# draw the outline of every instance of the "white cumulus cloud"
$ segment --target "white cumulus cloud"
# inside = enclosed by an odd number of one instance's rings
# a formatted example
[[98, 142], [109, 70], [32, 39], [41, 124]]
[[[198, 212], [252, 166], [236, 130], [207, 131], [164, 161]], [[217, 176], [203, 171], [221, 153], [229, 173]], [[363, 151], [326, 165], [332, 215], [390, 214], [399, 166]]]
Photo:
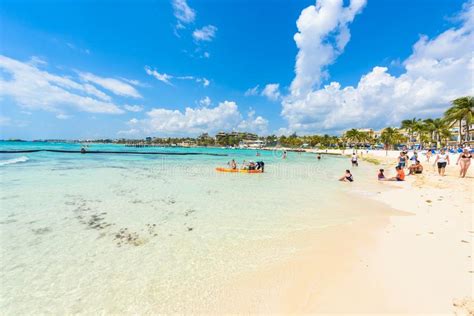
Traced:
[[291, 85], [291, 93], [296, 96], [310, 92], [313, 87], [319, 87], [321, 80], [327, 78], [326, 66], [334, 62], [337, 56], [342, 53], [346, 45], [350, 38], [350, 34], [348, 24], [352, 22], [356, 14], [360, 13], [367, 0], [351, 0], [349, 6], [344, 6], [343, 0], [319, 0], [315, 4], [304, 9], [301, 13], [297, 21], [298, 32], [294, 35], [294, 39], [299, 50], [296, 59], [295, 71], [296, 75]]
[[155, 108], [146, 113], [146, 118], [139, 120], [135, 119], [126, 123], [130, 126], [130, 130], [140, 130], [142, 134], [157, 135], [197, 135], [204, 132], [214, 133], [221, 130], [232, 131], [230, 130], [245, 129], [259, 131], [267, 128], [268, 121], [259, 116], [257, 118], [252, 111], [244, 121], [236, 103], [232, 101], [224, 101], [213, 107], [204, 107], [192, 108], [188, 107], [183, 111], [160, 108]]
[[206, 107], [210, 105], [211, 105], [212, 101], [211, 100], [208, 96], [204, 97], [203, 99], [199, 100], [199, 105]]
[[172, 79], [177, 80], [193, 80], [198, 83], [202, 83], [204, 87], [205, 87], [209, 86], [210, 82], [209, 80], [203, 77], [197, 77], [188, 75], [182, 76], [177, 76], [164, 73], [160, 73], [155, 69], [150, 68], [149, 66], [145, 66], [145, 70], [147, 74], [154, 77], [158, 80], [163, 82], [169, 85], [173, 85], [171, 81]]
[[172, 78], [174, 77], [165, 73], [160, 73], [154, 69], [149, 68], [151, 67], [145, 66], [145, 70], [147, 74], [154, 77], [158, 80], [170, 85], [172, 85], [170, 81], [171, 77]]
[[198, 29], [194, 30], [193, 35], [192, 33], [193, 37], [196, 41], [212, 41], [214, 38], [218, 28], [212, 25], [208, 25]]
[[[301, 69], [296, 71], [296, 76], [293, 82], [291, 95], [285, 97], [282, 103], [282, 116], [287, 119], [289, 130], [310, 132], [326, 130], [340, 131], [349, 127], [359, 127], [370, 126], [377, 128], [392, 124], [399, 124], [400, 120], [408, 117], [428, 115], [432, 116], [441, 115], [452, 99], [462, 96], [474, 94], [473, 80], [474, 62], [472, 53], [474, 49], [474, 2], [467, 3], [459, 17], [461, 21], [461, 27], [448, 29], [432, 39], [424, 35], [414, 44], [412, 53], [402, 64], [404, 71], [398, 76], [390, 74], [388, 68], [376, 66], [368, 73], [362, 76], [356, 86], [343, 87], [337, 82], [332, 82], [321, 88], [313, 89], [313, 83], [317, 83], [320, 77], [317, 71]], [[312, 74], [316, 79], [307, 76], [307, 80], [296, 81], [303, 73]], [[337, 22], [341, 17], [332, 16]], [[298, 55], [302, 54], [301, 46]], [[340, 15], [344, 11], [337, 10]], [[299, 64], [304, 68], [305, 64]]]
[[110, 91], [117, 95], [124, 96], [128, 97], [141, 98], [141, 96], [138, 92], [133, 86], [122, 81], [117, 79], [111, 78], [100, 77], [90, 73], [84, 73], [80, 72], [79, 75], [82, 80], [93, 83], [100, 86], [105, 89]]
[[56, 117], [57, 119], [64, 120], [70, 119], [72, 116], [66, 114], [60, 113], [61, 114], [57, 114]]
[[0, 96], [11, 97], [20, 107], [31, 109], [38, 109], [56, 112], [60, 112], [61, 108], [65, 106], [73, 107], [81, 111], [96, 113], [104, 113], [117, 114], [124, 112], [118, 106], [111, 102], [111, 98], [91, 85], [78, 82], [71, 79], [69, 77], [56, 75], [40, 69], [38, 63], [26, 63], [1, 55], [0, 56]]
[[143, 111], [143, 106], [139, 105], [128, 105], [128, 104], [123, 106], [125, 110], [129, 111], [130, 112], [139, 112]]
[[172, 5], [174, 10], [174, 14], [178, 21], [185, 24], [192, 23], [195, 19], [195, 11], [191, 8], [189, 6], [186, 1], [187, 0], [172, 0]]
[[242, 131], [252, 132], [256, 133], [261, 134], [267, 133], [268, 129], [268, 120], [264, 118], [261, 116], [256, 116], [255, 118], [255, 111], [251, 110], [248, 113], [247, 117], [248, 118], [239, 123], [239, 124], [237, 128], [238, 129]]
[[246, 96], [254, 96], [259, 94], [259, 85], [256, 85], [255, 87], [247, 89], [244, 94]]
[[273, 84], [267, 84], [264, 88], [261, 93], [261, 95], [266, 97], [271, 100], [274, 101], [278, 100], [280, 97], [279, 84], [275, 83], [271, 83]]

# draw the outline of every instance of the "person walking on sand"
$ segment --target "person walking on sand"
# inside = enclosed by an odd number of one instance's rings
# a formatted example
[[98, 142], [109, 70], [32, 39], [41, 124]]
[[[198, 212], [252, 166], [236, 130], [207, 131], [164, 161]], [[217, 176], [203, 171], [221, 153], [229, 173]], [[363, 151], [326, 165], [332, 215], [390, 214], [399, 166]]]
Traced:
[[472, 155], [467, 148], [464, 148], [463, 152], [460, 154], [459, 155], [456, 165], [459, 165], [460, 167], [460, 177], [463, 178], [464, 178], [469, 168], [471, 163]]
[[445, 149], [441, 149], [439, 154], [437, 154], [434, 164], [435, 166], [437, 163], [438, 171], [438, 172], [440, 176], [444, 176], [445, 174], [445, 170], [446, 166], [450, 164], [449, 155], [446, 153]]
[[428, 149], [426, 153], [426, 160], [429, 164], [430, 160], [432, 153], [431, 149]]

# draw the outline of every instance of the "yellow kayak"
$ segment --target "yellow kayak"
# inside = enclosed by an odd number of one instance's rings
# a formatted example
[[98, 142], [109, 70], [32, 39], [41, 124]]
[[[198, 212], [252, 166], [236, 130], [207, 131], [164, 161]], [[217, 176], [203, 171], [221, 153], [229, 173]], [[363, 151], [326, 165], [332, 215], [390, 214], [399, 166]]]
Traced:
[[215, 169], [217, 170], [215, 171], [222, 172], [240, 173], [262, 173], [262, 171], [260, 170], [255, 170], [239, 169], [223, 168], [219, 167]]

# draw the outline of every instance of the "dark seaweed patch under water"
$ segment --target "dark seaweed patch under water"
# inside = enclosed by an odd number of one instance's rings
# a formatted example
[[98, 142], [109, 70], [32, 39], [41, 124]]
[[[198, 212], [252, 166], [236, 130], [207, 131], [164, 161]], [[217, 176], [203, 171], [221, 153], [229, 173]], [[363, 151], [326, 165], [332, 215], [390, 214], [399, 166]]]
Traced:
[[[94, 230], [99, 233], [98, 238], [110, 237], [117, 247], [121, 247], [125, 245], [134, 246], [141, 246], [147, 243], [153, 238], [158, 237], [158, 225], [155, 223], [151, 223], [145, 224], [145, 227], [138, 231], [133, 231], [126, 227], [120, 228], [117, 232], [110, 229], [118, 224], [107, 220], [107, 212], [101, 212], [91, 205], [91, 203], [100, 203], [102, 200], [88, 200], [76, 195], [66, 195], [66, 197], [73, 199], [65, 202], [65, 205], [73, 207], [73, 212], [78, 222], [89, 230]], [[172, 197], [168, 197], [163, 199], [155, 201], [151, 201], [133, 200], [129, 202], [133, 204], [160, 202], [169, 205], [175, 204], [176, 200]], [[193, 209], [188, 209], [183, 213], [188, 216], [196, 211]], [[192, 231], [194, 228], [185, 224], [187, 231]]]

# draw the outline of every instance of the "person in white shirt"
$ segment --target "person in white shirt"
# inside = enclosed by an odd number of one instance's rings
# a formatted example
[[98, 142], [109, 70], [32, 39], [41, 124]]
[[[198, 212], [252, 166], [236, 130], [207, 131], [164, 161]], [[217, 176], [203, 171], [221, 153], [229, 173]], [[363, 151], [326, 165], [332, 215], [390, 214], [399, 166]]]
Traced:
[[445, 170], [446, 166], [450, 164], [449, 156], [446, 152], [445, 149], [441, 149], [440, 153], [438, 154], [437, 155], [434, 164], [438, 163], [437, 164], [438, 170], [439, 175], [444, 176], [445, 174]]

